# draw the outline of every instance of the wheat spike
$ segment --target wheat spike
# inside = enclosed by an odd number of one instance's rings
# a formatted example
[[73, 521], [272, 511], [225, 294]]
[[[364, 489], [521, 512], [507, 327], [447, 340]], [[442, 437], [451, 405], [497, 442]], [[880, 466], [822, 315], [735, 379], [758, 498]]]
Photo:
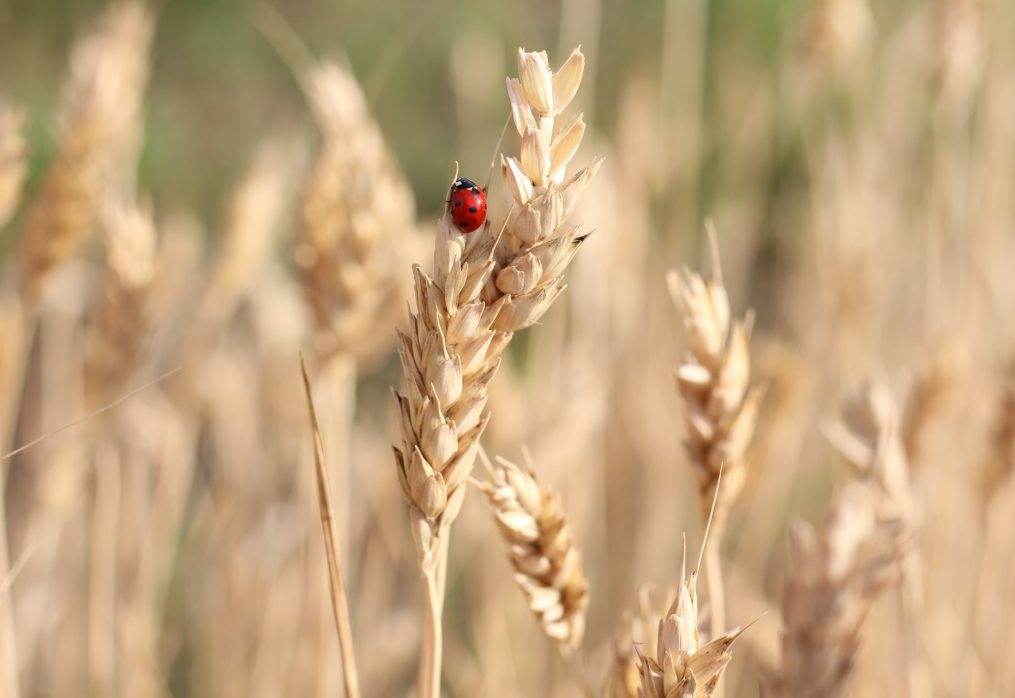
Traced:
[[26, 163], [27, 149], [24, 137], [24, 115], [22, 111], [0, 102], [0, 229], [5, 225], [13, 214], [18, 204], [26, 171]]
[[410, 312], [408, 332], [399, 333], [399, 352], [405, 379], [403, 392], [394, 394], [399, 407], [402, 444], [394, 449], [399, 483], [410, 510], [411, 526], [426, 590], [428, 631], [421, 665], [419, 693], [437, 698], [440, 681], [440, 618], [448, 532], [463, 503], [466, 481], [474, 465], [480, 437], [488, 421], [487, 387], [497, 371], [500, 355], [515, 332], [537, 322], [563, 288], [561, 277], [582, 240], [576, 228], [564, 226], [582, 191], [598, 169], [598, 162], [566, 179], [565, 168], [579, 146], [585, 126], [580, 116], [555, 130], [556, 119], [569, 104], [579, 87], [585, 57], [576, 49], [555, 74], [550, 70], [546, 54], [519, 51], [519, 79], [507, 80], [514, 122], [522, 138], [520, 156], [501, 159], [502, 177], [512, 205], [500, 233], [489, 223], [468, 235], [455, 228], [447, 211], [437, 224], [432, 277], [414, 266], [416, 309]]
[[499, 457], [491, 468], [491, 481], [483, 483], [483, 490], [492, 509], [501, 535], [509, 547], [515, 580], [525, 595], [531, 610], [536, 615], [545, 634], [556, 641], [563, 654], [568, 655], [580, 646], [584, 633], [586, 608], [588, 604], [588, 583], [583, 574], [580, 553], [575, 545], [558, 496], [540, 483], [531, 467], [521, 467]]
[[697, 572], [693, 571], [688, 575], [686, 571], [686, 549], [679, 588], [671, 605], [659, 622], [654, 656], [647, 655], [636, 647], [639, 655], [640, 695], [646, 698], [707, 698], [715, 693], [723, 672], [732, 657], [731, 647], [743, 631], [737, 628], [716, 636], [704, 644], [700, 637], [696, 583]]
[[137, 119], [148, 74], [148, 53], [154, 22], [151, 11], [141, 1], [111, 5], [100, 18], [95, 29], [74, 45], [62, 108], [61, 135], [56, 157], [46, 173], [40, 189], [29, 206], [20, 248], [23, 287], [28, 298], [35, 296], [49, 273], [73, 256], [96, 222], [112, 175], [111, 168], [125, 159], [125, 151], [137, 136]]
[[879, 514], [882, 496], [872, 482], [851, 481], [834, 498], [818, 529], [803, 521], [796, 522], [791, 530], [789, 576], [784, 585], [782, 609], [784, 626], [781, 664], [773, 681], [774, 694], [788, 698], [833, 698], [846, 695], [864, 621], [876, 597], [897, 578], [902, 549], [903, 526], [897, 521], [885, 521]]
[[400, 334], [400, 355], [405, 376], [404, 392], [396, 395], [401, 416], [402, 446], [395, 451], [402, 491], [411, 508], [412, 525], [423, 567], [432, 567], [440, 538], [459, 512], [465, 490], [463, 486], [475, 462], [478, 441], [490, 416], [486, 413], [487, 387], [497, 370], [500, 355], [515, 331], [536, 323], [563, 288], [561, 275], [582, 241], [575, 229], [563, 226], [583, 189], [598, 168], [599, 162], [564, 181], [564, 169], [580, 142], [583, 125], [579, 116], [568, 128], [554, 132], [554, 120], [572, 99], [580, 81], [584, 59], [577, 49], [555, 75], [550, 71], [545, 54], [519, 51], [520, 80], [509, 80], [508, 89], [516, 124], [522, 136], [522, 156], [502, 159], [502, 174], [513, 205], [501, 235], [489, 224], [470, 234], [462, 234], [445, 214], [438, 223], [432, 277], [415, 266], [416, 310], [410, 314], [409, 332]]
[[316, 323], [316, 349], [323, 357], [343, 353], [362, 361], [390, 344], [390, 330], [406, 294], [398, 271], [408, 237], [414, 236], [414, 198], [368, 109], [362, 90], [351, 73], [333, 62], [323, 62], [304, 77], [305, 92], [323, 141], [304, 187], [296, 259], [307, 301]]
[[687, 269], [680, 273], [672, 271], [667, 276], [672, 300], [682, 311], [690, 348], [676, 372], [677, 386], [686, 404], [687, 436], [685, 445], [699, 484], [702, 517], [707, 517], [715, 498], [715, 526], [720, 538], [726, 514], [742, 488], [746, 477], [744, 456], [754, 431], [761, 394], [759, 388], [750, 388], [750, 361], [748, 347], [753, 319], [749, 314], [743, 321], [731, 322], [729, 300], [723, 284], [717, 251], [714, 255], [714, 274], [707, 279]]
[[149, 322], [147, 312], [148, 290], [154, 276], [156, 245], [156, 231], [150, 204], [119, 201], [110, 201], [102, 215], [107, 247], [105, 278], [95, 321], [89, 334], [86, 352], [85, 385], [90, 405], [97, 406], [105, 403], [121, 392], [139, 357]]

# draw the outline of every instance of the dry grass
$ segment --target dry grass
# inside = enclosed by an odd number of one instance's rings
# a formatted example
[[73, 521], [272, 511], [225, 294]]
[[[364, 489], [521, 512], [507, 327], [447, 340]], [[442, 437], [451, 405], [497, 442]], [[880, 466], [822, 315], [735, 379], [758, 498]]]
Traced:
[[[662, 62], [638, 71], [605, 42], [565, 56], [555, 72], [546, 53], [521, 51], [504, 95], [500, 44], [486, 36], [453, 53], [461, 141], [481, 148], [424, 155], [436, 164], [486, 162], [505, 109], [513, 126], [491, 190], [488, 224], [468, 235], [454, 228], [440, 200], [418, 201], [381, 124], [396, 119], [379, 79], [366, 91], [343, 61], [309, 61], [294, 70], [306, 102], [303, 126], [267, 124], [212, 221], [173, 206], [147, 167], [136, 179], [154, 17], [144, 4], [112, 4], [74, 45], [53, 144], [43, 145], [45, 116], [0, 105], [0, 224], [11, 243], [0, 262], [0, 454], [0, 490], [0, 695], [260, 698], [338, 695], [417, 695], [536, 695], [685, 696], [793, 695], [1013, 695], [1015, 400], [1007, 354], [1015, 339], [1011, 317], [1015, 166], [1013, 45], [1000, 32], [1015, 16], [1005, 3], [947, 0], [889, 11], [861, 0], [813, 0], [801, 18], [795, 40], [769, 69], [746, 65], [722, 35], [699, 45], [706, 18], [676, 2], [665, 12]], [[540, 470], [497, 459], [483, 483], [473, 478], [476, 457], [529, 449]], [[695, 569], [688, 569], [675, 531], [705, 528], [712, 524]], [[703, 215], [716, 217], [703, 275], [694, 251]], [[568, 38], [591, 20], [568, 2], [561, 13]], [[448, 128], [443, 114], [416, 112], [412, 127]], [[418, 265], [420, 230], [432, 235], [433, 265]], [[398, 79], [417, 79], [415, 60], [391, 62]], [[610, 97], [619, 80], [616, 110], [590, 98], [590, 86]], [[592, 135], [608, 166], [579, 148]], [[402, 381], [393, 407], [387, 391], [401, 364]], [[679, 570], [676, 590], [652, 592]]]

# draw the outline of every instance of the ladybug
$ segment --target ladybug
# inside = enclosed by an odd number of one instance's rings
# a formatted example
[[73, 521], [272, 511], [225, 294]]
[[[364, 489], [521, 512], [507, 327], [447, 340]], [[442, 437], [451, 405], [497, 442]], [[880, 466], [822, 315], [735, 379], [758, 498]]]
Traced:
[[487, 205], [487, 199], [486, 190], [481, 188], [474, 182], [468, 178], [460, 177], [452, 184], [446, 206], [456, 227], [464, 233], [470, 233], [482, 226], [486, 219]]

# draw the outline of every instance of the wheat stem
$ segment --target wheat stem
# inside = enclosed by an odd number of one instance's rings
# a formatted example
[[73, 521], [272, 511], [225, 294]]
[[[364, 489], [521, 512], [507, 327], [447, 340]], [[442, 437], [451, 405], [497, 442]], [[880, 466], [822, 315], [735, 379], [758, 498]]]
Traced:
[[345, 688], [346, 698], [359, 698], [358, 676], [356, 668], [348, 604], [338, 550], [338, 539], [332, 502], [319, 426], [305, 365], [301, 356], [300, 361], [314, 443], [315, 469], [322, 528], [328, 565], [330, 584], [329, 588], [336, 628], [338, 635]]

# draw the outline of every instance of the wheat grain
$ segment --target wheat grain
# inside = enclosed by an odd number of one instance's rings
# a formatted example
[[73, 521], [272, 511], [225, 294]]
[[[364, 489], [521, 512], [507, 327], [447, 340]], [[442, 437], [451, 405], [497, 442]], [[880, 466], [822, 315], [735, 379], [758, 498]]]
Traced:
[[35, 297], [50, 272], [73, 256], [95, 224], [112, 177], [110, 169], [124, 157], [125, 143], [133, 139], [148, 71], [148, 53], [154, 22], [151, 12], [143, 2], [112, 4], [101, 17], [93, 30], [74, 45], [62, 108], [61, 135], [57, 155], [47, 171], [40, 189], [30, 203], [21, 242], [20, 259], [23, 287], [28, 298]]
[[585, 613], [588, 602], [588, 583], [582, 571], [581, 555], [575, 544], [558, 496], [540, 483], [531, 467], [521, 467], [498, 457], [495, 465], [490, 466], [491, 480], [482, 485], [502, 537], [508, 545], [517, 584], [525, 595], [530, 608], [539, 620], [543, 632], [555, 642], [566, 657], [580, 646], [585, 630]]

